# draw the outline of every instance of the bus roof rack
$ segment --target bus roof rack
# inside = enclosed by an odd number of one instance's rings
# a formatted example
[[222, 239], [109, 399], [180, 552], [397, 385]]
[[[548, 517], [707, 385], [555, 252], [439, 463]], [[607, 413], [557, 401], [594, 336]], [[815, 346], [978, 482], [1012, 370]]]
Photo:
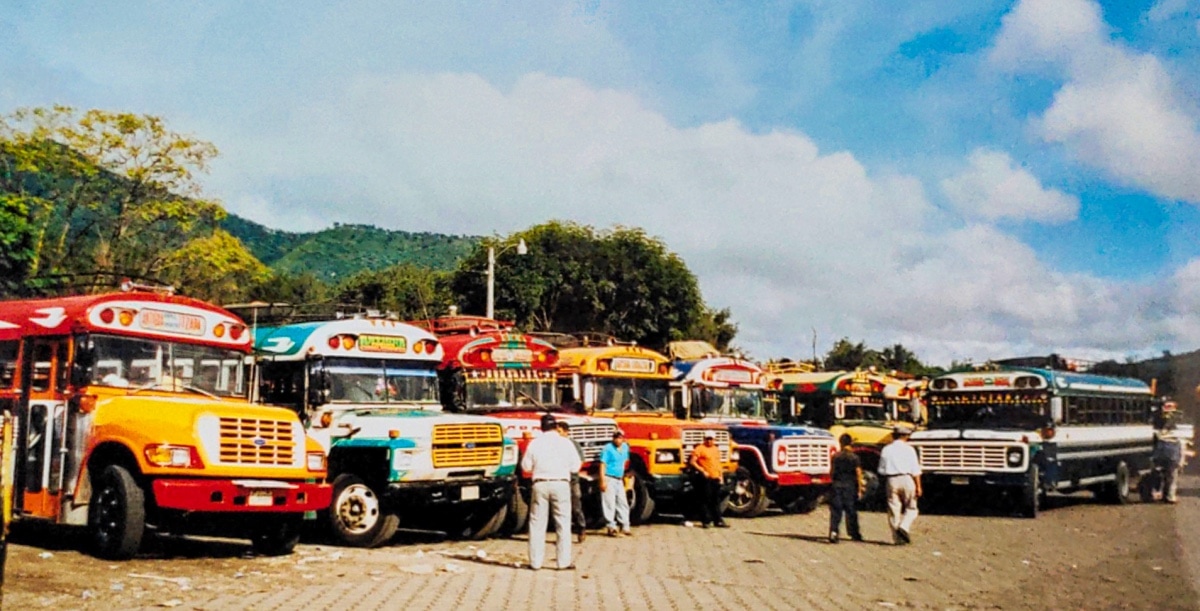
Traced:
[[174, 294], [176, 288], [156, 278], [113, 271], [90, 271], [74, 273], [41, 275], [26, 279], [12, 290], [12, 296], [21, 298], [56, 297], [72, 295], [98, 293], [115, 290], [128, 291], [141, 291]]
[[225, 304], [224, 308], [236, 314], [246, 321], [258, 325], [278, 325], [317, 321], [359, 318], [384, 318], [394, 320], [398, 319], [398, 313], [367, 308], [359, 304], [329, 303], [295, 304], [280, 302], [269, 302], [256, 301], [247, 303], [233, 304]]
[[482, 332], [503, 331], [511, 331], [515, 329], [515, 322], [509, 321], [497, 320], [481, 316], [465, 315], [450, 315], [435, 318], [412, 320], [409, 324], [422, 328], [436, 335], [456, 335], [469, 333], [474, 334]]
[[528, 335], [541, 339], [560, 349], [569, 348], [624, 345], [628, 346], [637, 345], [636, 341], [622, 341], [607, 333], [592, 331], [570, 333], [554, 332], [529, 332]]
[[811, 373], [816, 371], [817, 367], [812, 363], [800, 361], [783, 360], [779, 361], [769, 361], [763, 365], [763, 369], [770, 373], [784, 374], [787, 373]]
[[1055, 353], [1045, 356], [1020, 357], [994, 360], [990, 362], [999, 365], [1022, 367], [1028, 367], [1075, 372], [1086, 372], [1091, 370], [1096, 366], [1097, 362], [1081, 359], [1065, 358]]

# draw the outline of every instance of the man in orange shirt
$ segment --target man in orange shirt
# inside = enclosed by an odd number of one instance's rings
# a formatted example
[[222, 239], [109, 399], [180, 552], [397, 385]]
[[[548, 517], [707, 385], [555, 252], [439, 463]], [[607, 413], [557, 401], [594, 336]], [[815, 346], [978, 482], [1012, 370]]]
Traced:
[[703, 444], [693, 449], [688, 465], [700, 472], [701, 514], [702, 526], [707, 529], [711, 524], [721, 528], [729, 527], [721, 516], [721, 490], [723, 482], [723, 475], [720, 452], [715, 443], [715, 439], [712, 433], [706, 433]]

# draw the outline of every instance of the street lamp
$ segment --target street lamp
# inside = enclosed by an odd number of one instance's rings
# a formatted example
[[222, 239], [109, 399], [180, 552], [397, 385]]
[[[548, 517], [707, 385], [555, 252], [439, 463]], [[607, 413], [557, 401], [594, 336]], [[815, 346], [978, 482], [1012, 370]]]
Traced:
[[[488, 246], [487, 284], [486, 317], [490, 319], [494, 319], [494, 294], [495, 290], [494, 285], [494, 270], [496, 257], [498, 253], [494, 246]], [[522, 237], [515, 246], [517, 255], [526, 255], [528, 252], [527, 244]], [[512, 247], [511, 245], [500, 249], [500, 253]]]

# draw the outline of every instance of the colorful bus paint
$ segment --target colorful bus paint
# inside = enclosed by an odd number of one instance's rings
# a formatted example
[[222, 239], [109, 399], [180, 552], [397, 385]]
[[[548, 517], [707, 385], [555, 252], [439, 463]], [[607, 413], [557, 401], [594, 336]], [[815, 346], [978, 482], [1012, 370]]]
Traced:
[[610, 345], [564, 348], [559, 353], [558, 387], [561, 399], [567, 405], [594, 415], [613, 418], [626, 436], [631, 455], [627, 485], [630, 498], [631, 518], [635, 523], [644, 523], [659, 510], [679, 507], [687, 501], [688, 488], [683, 471], [693, 448], [702, 443], [706, 433], [712, 433], [720, 449], [725, 472], [731, 477], [736, 471], [738, 455], [727, 427], [718, 424], [692, 421], [677, 417], [670, 403], [671, 364], [669, 360], [658, 352], [635, 345], [614, 343]]
[[15, 415], [17, 423], [14, 512], [18, 518], [87, 526], [92, 550], [104, 558], [129, 558], [139, 550], [147, 525], [182, 532], [203, 521], [207, 529], [249, 535], [260, 554], [288, 554], [296, 543], [304, 514], [327, 508], [330, 497], [324, 453], [307, 435], [295, 414], [283, 409], [254, 405], [247, 401], [246, 359], [250, 351], [250, 333], [244, 322], [229, 312], [200, 301], [163, 292], [126, 292], [59, 298], [0, 302], [0, 408]]
[[447, 530], [451, 535], [481, 538], [494, 534], [506, 517], [517, 459], [517, 446], [504, 437], [502, 421], [495, 418], [443, 412], [439, 397], [437, 371], [443, 356], [442, 344], [430, 332], [404, 323], [378, 318], [352, 318], [257, 328], [254, 333], [258, 365], [260, 396], [264, 402], [288, 406], [302, 415], [310, 433], [328, 453], [334, 497], [326, 520], [331, 531], [342, 544], [364, 547], [378, 546], [392, 539], [402, 519]]
[[1154, 439], [1152, 389], [1140, 380], [1089, 373], [1085, 371], [1062, 369], [1063, 360], [1053, 357], [1001, 361], [945, 374], [930, 381], [927, 396], [930, 417], [929, 430], [915, 432], [910, 441], [920, 456], [927, 499], [975, 497], [989, 491], [1005, 493], [1024, 517], [1037, 517], [1044, 493], [1090, 490], [1106, 502], [1123, 503], [1128, 499], [1131, 479], [1150, 470]]
[[783, 424], [777, 414], [767, 412], [765, 398], [767, 375], [757, 364], [739, 358], [719, 356], [692, 361], [673, 362], [674, 382], [674, 401], [691, 418], [728, 426], [739, 455], [738, 468], [734, 476], [727, 512], [738, 517], [755, 517], [765, 512], [771, 502], [788, 511], [805, 512], [813, 510], [830, 485], [831, 459], [838, 449], [836, 441], [829, 431], [815, 427]]
[[[585, 511], [589, 524], [599, 523], [601, 513], [596, 471], [600, 452], [617, 430], [616, 422], [610, 418], [597, 417], [566, 410], [557, 402], [555, 388], [559, 357], [558, 349], [546, 340], [516, 331], [513, 323], [472, 316], [450, 316], [412, 323], [436, 334], [444, 347], [444, 356], [439, 372], [443, 403], [449, 411], [483, 414], [500, 418], [505, 424], [505, 435], [518, 444], [521, 453], [532, 438], [542, 434], [540, 420], [547, 412], [568, 424], [571, 438], [578, 444], [583, 454], [584, 464], [580, 474]], [[524, 530], [527, 523], [531, 484], [528, 474], [518, 471], [518, 486], [509, 507], [509, 515], [501, 531], [510, 534]]]

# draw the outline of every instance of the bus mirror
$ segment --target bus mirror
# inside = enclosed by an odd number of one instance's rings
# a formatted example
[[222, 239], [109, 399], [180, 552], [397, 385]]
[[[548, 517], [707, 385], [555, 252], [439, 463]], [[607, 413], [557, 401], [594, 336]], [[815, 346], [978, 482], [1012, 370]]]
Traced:
[[1051, 397], [1050, 404], [1051, 418], [1053, 423], [1059, 423], [1063, 422], [1063, 401], [1062, 397]]
[[81, 341], [76, 346], [74, 362], [71, 371], [71, 385], [78, 388], [88, 385], [91, 381], [96, 358], [94, 347], [91, 346], [90, 342]]

